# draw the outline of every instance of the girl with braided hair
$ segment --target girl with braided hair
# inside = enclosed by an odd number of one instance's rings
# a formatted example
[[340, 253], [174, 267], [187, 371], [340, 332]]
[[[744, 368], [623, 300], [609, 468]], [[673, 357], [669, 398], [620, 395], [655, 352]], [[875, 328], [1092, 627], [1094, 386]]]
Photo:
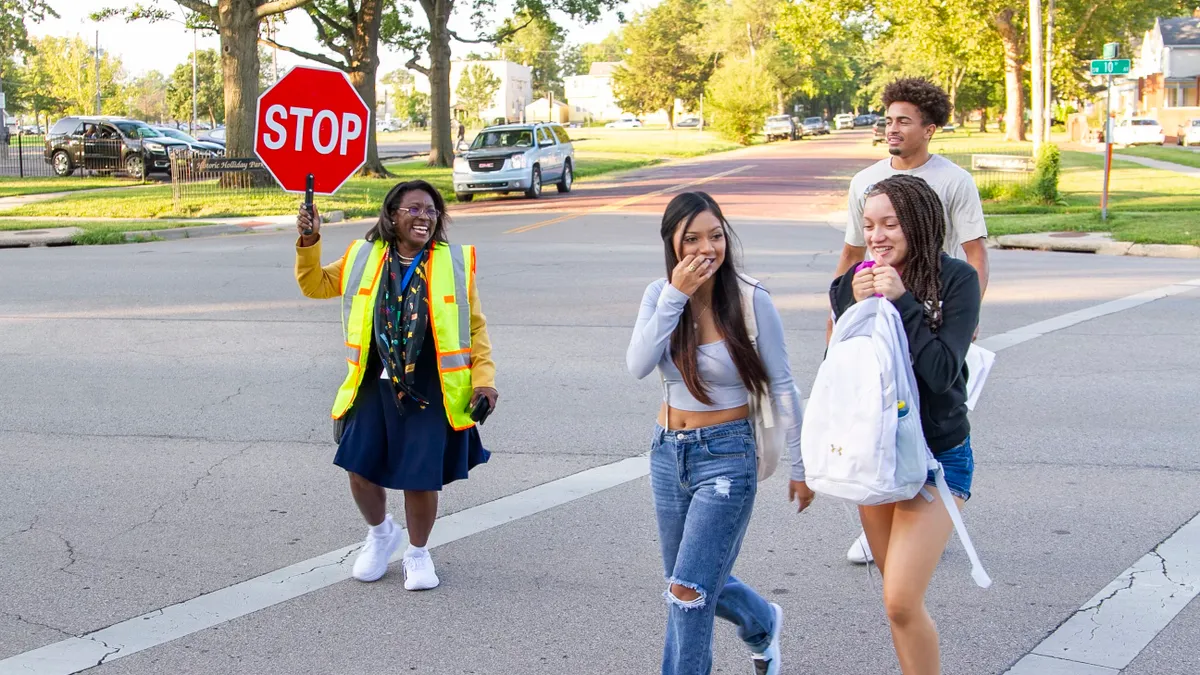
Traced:
[[[918, 388], [922, 427], [928, 446], [945, 469], [945, 478], [960, 507], [969, 499], [974, 464], [967, 415], [965, 358], [978, 322], [981, 298], [978, 274], [972, 266], [943, 252], [946, 219], [940, 198], [923, 179], [908, 175], [896, 175], [877, 182], [868, 192], [863, 214], [865, 239], [875, 266], [849, 270], [833, 282], [830, 293], [835, 315], [839, 317], [854, 303], [876, 295], [891, 301], [902, 317]], [[952, 522], [935, 489], [926, 491], [934, 498], [929, 502], [922, 494], [906, 502], [858, 507], [866, 536], [884, 580], [883, 598], [900, 666], [904, 675], [935, 675], [941, 671], [937, 629], [925, 606], [924, 595], [951, 533]]]

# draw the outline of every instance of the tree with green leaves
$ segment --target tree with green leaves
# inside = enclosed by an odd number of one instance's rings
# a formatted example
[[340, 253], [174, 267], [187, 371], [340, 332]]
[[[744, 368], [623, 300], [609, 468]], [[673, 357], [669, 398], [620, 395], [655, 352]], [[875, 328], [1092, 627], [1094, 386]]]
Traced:
[[[563, 72], [559, 54], [564, 50], [565, 32], [547, 16], [532, 14], [526, 10], [507, 20], [502, 31], [508, 35], [497, 46], [503, 59], [530, 67], [532, 74], [532, 88], [535, 97], [554, 95], [561, 99], [563, 95]], [[524, 25], [518, 31], [515, 27]]]
[[807, 101], [811, 114], [821, 114], [823, 108], [832, 115], [838, 108], [857, 104], [863, 74], [866, 70], [861, 61], [870, 51], [865, 41], [869, 27], [858, 8], [833, 0], [810, 0], [804, 3], [783, 3], [778, 9], [773, 30], [782, 48], [772, 57], [779, 60], [771, 68], [778, 87], [786, 87], [787, 91]]
[[592, 63], [599, 62], [618, 62], [623, 60], [626, 56], [620, 31], [614, 31], [597, 43], [585, 43], [572, 48], [570, 52], [564, 56], [564, 72], [568, 75], [588, 75]]
[[[429, 29], [398, 31], [396, 44], [411, 50], [412, 56], [405, 66], [429, 78], [431, 93], [431, 148], [429, 163], [434, 166], [450, 166], [453, 159], [453, 144], [451, 136], [450, 81], [451, 39], [466, 43], [487, 43], [494, 44], [504, 41], [512, 31], [525, 27], [511, 24], [477, 38], [462, 37], [449, 27], [449, 22], [456, 10], [470, 8], [476, 29], [483, 32], [486, 12], [494, 7], [494, 0], [417, 0], [424, 14]], [[603, 11], [617, 6], [621, 0], [517, 0], [513, 9], [514, 13], [525, 12], [533, 16], [546, 16], [551, 9], [561, 11], [573, 19], [590, 23], [599, 19]], [[428, 65], [422, 65], [419, 61], [428, 56]]]
[[49, 16], [54, 18], [58, 16], [50, 6], [46, 0], [0, 0], [0, 94], [9, 94], [15, 102], [9, 104], [9, 108], [17, 108], [14, 104], [24, 92], [16, 93], [5, 86], [5, 79], [14, 75], [17, 57], [31, 52], [33, 48], [29, 38], [27, 22], [40, 22]]
[[427, 122], [429, 115], [429, 96], [416, 90], [414, 75], [405, 69], [398, 69], [386, 74], [381, 81], [386, 85], [395, 111], [398, 118], [407, 120], [411, 124], [415, 126], [424, 126]]
[[128, 82], [124, 88], [123, 93], [126, 103], [126, 113], [132, 117], [149, 122], [165, 122], [172, 117], [167, 97], [169, 85], [167, 77], [162, 73], [156, 70], [152, 70], [147, 73]]
[[[225, 104], [220, 56], [214, 49], [197, 51], [196, 84], [196, 108], [198, 116], [204, 116], [213, 126], [225, 122]], [[190, 120], [192, 115], [192, 65], [190, 60], [175, 67], [167, 86], [167, 100], [171, 115], [177, 120]]]
[[[392, 0], [313, 0], [302, 8], [315, 27], [317, 42], [335, 55], [331, 56], [302, 50], [278, 43], [273, 38], [263, 38], [263, 43], [346, 73], [352, 85], [371, 111], [375, 111], [377, 99], [376, 85], [380, 42], [393, 43], [399, 35], [406, 34], [410, 29]], [[367, 124], [367, 159], [359, 174], [380, 177], [390, 175], [379, 158], [375, 124]], [[393, 16], [385, 21], [387, 13]]]
[[613, 86], [618, 105], [634, 113], [653, 112], [662, 109], [668, 111], [668, 124], [673, 129], [675, 100], [680, 99], [687, 105], [696, 105], [712, 70], [713, 62], [705, 54], [701, 45], [704, 26], [701, 20], [702, 5], [699, 0], [665, 0], [660, 4], [637, 17], [623, 30], [623, 43], [627, 50], [623, 65], [613, 73]]
[[772, 76], [763, 64], [748, 57], [739, 59], [725, 59], [712, 76], [707, 87], [707, 100], [714, 113], [714, 126], [722, 136], [744, 145], [749, 144], [777, 102]]
[[456, 92], [458, 106], [462, 108], [467, 114], [468, 122], [481, 123], [482, 111], [492, 106], [496, 94], [499, 90], [502, 83], [486, 65], [476, 63], [469, 66], [462, 73]]
[[[260, 92], [261, 60], [258, 44], [261, 25], [266, 19], [306, 5], [313, 0], [172, 0], [184, 9], [186, 25], [217, 33], [220, 38], [226, 121], [227, 155], [231, 157], [254, 157], [254, 134], [256, 103]], [[103, 9], [91, 15], [97, 20], [121, 16], [128, 21], [141, 20], [155, 21], [178, 20], [172, 13], [158, 4], [169, 0], [151, 0], [149, 5], [138, 4], [131, 7]]]
[[[46, 101], [54, 101], [55, 105], [46, 111], [58, 114], [94, 114], [97, 88], [96, 55], [95, 48], [78, 36], [68, 38], [49, 36], [31, 41], [32, 50], [25, 57], [28, 80], [37, 84]], [[125, 74], [120, 60], [103, 51], [99, 59], [99, 81], [102, 103], [101, 114], [124, 114], [126, 102], [120, 94]]]

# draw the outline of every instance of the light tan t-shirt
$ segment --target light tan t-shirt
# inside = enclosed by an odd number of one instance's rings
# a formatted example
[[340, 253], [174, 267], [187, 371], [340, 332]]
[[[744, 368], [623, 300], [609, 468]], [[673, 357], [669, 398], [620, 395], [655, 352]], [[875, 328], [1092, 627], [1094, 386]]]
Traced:
[[962, 244], [988, 236], [978, 191], [971, 174], [944, 157], [933, 154], [925, 164], [910, 170], [898, 170], [891, 167], [891, 156], [857, 173], [851, 181], [848, 204], [848, 224], [844, 243], [858, 247], [866, 247], [863, 231], [863, 212], [866, 196], [876, 183], [892, 175], [903, 174], [919, 177], [926, 181], [938, 195], [943, 204], [947, 223], [944, 251], [953, 257], [966, 260]]

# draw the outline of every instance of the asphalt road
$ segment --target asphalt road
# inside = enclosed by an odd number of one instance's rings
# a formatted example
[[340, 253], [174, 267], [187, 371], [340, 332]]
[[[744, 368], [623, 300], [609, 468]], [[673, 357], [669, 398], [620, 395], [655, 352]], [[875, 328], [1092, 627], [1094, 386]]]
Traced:
[[[337, 303], [304, 300], [294, 284], [292, 237], [284, 233], [106, 247], [0, 250], [0, 468], [0, 673], [6, 659], [170, 606], [355, 543], [365, 532], [340, 470], [333, 466], [329, 405], [344, 370]], [[986, 592], [972, 585], [962, 548], [952, 541], [933, 583], [928, 604], [941, 630], [946, 674], [1001, 674], [1116, 576], [1200, 511], [1200, 457], [1196, 455], [1200, 292], [1197, 288], [1048, 333], [1001, 352], [972, 423], [977, 466], [973, 498], [965, 510], [970, 532], [996, 584]], [[611, 187], [611, 200], [593, 203], [582, 188], [568, 209], [539, 213], [458, 212], [451, 239], [479, 246], [479, 284], [498, 363], [501, 404], [481, 433], [494, 458], [442, 495], [442, 515], [486, 513], [496, 499], [646, 452], [659, 390], [653, 378], [636, 382], [625, 370], [623, 356], [643, 288], [664, 271], [654, 209], [668, 194], [623, 201], [744, 165], [777, 167], [760, 199], [791, 206], [756, 208], [750, 184], [714, 179], [706, 185], [729, 209], [745, 248], [745, 270], [765, 281], [783, 315], [794, 370], [803, 391], [811, 384], [823, 352], [826, 293], [842, 234], [828, 223], [804, 221], [849, 175], [823, 180], [792, 143], [747, 151], [703, 167], [644, 174], [637, 188]], [[664, 622], [663, 585], [647, 479], [638, 478], [516, 520], [480, 524], [481, 531], [433, 549], [443, 587], [420, 595], [404, 591], [397, 567], [377, 584], [337, 583], [100, 665], [96, 673], [308, 673], [641, 674], [657, 671]], [[755, 515], [735, 572], [786, 609], [785, 674], [898, 674], [879, 597], [879, 577], [844, 562], [844, 551], [858, 530], [842, 505], [824, 499], [800, 516], [786, 503], [783, 471], [760, 486]], [[1200, 278], [1200, 262], [995, 250], [980, 337], [995, 335], [1151, 289]], [[1128, 668], [1138, 675], [1195, 675], [1200, 605], [1193, 601]], [[717, 627], [715, 673], [749, 673], [748, 657], [728, 625]], [[326, 228], [325, 257], [329, 261], [365, 228], [352, 224]]]

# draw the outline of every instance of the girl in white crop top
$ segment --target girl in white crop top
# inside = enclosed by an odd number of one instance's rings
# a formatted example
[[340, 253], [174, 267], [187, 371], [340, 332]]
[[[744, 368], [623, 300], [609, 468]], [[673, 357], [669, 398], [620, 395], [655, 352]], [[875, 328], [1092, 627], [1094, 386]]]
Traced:
[[712, 661], [712, 629], [717, 614], [734, 623], [751, 652], [756, 672], [774, 675], [780, 672], [779, 638], [782, 630], [782, 609], [730, 574], [750, 519], [758, 484], [754, 429], [748, 418], [748, 396], [769, 392], [786, 428], [793, 459], [790, 493], [803, 511], [811, 501], [799, 455], [800, 417], [799, 396], [790, 371], [780, 318], [766, 290], [758, 287], [754, 294], [758, 350], [750, 340], [741, 306], [740, 279], [733, 258], [732, 233], [717, 204], [704, 192], [681, 193], [668, 204], [661, 226], [668, 278], [651, 283], [645, 294], [627, 354], [628, 368], [640, 380], [658, 368], [664, 383], [664, 400], [651, 450], [651, 480], [667, 585], [668, 621], [662, 675], [709, 673]]

